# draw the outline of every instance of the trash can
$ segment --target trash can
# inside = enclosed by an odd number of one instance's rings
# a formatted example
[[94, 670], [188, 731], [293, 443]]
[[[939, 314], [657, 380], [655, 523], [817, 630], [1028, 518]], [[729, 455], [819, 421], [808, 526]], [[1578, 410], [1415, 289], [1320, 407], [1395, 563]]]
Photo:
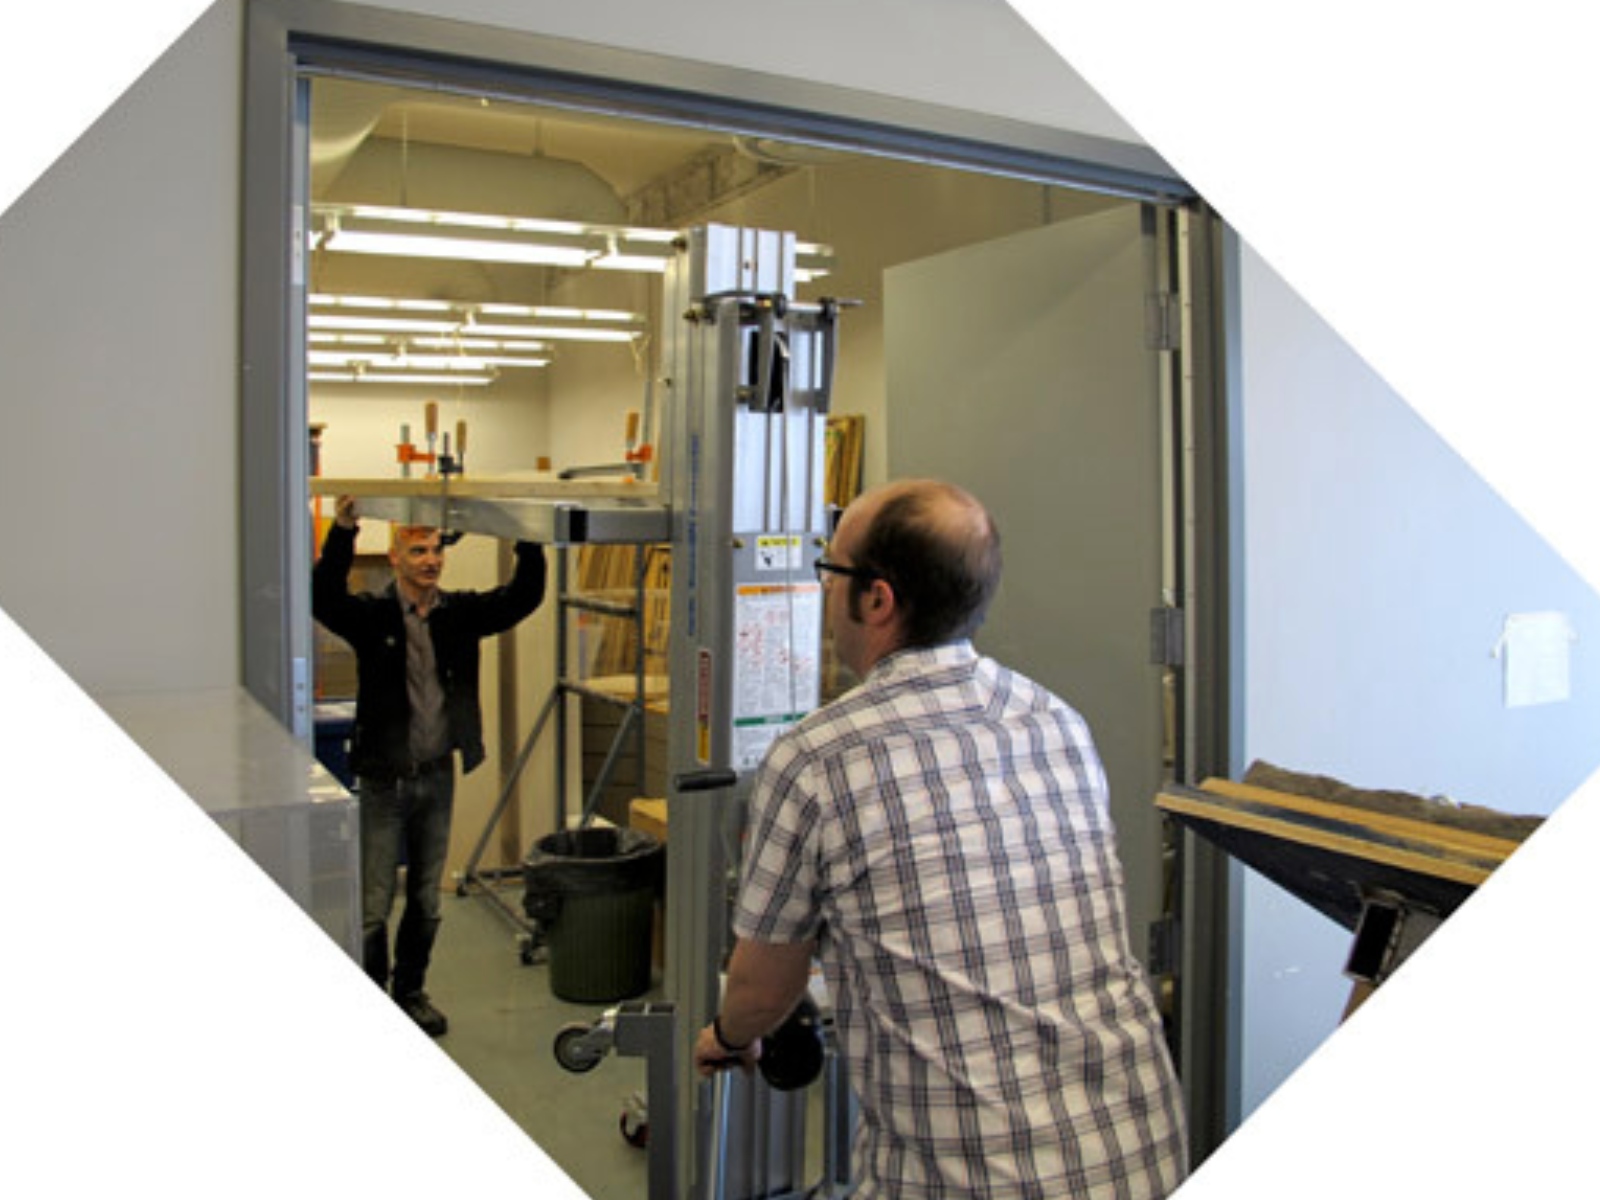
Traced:
[[649, 834], [630, 829], [600, 827], [556, 832], [540, 839], [523, 863], [526, 914], [541, 925], [548, 949], [551, 992], [563, 1000], [584, 1003], [605, 1003], [636, 997], [650, 988], [654, 912], [664, 876], [664, 845]]

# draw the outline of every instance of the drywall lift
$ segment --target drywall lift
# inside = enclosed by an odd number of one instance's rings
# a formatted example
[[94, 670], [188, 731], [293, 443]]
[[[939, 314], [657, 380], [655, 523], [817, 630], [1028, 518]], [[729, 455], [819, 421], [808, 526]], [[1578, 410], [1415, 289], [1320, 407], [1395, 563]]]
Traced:
[[[374, 517], [562, 547], [598, 542], [671, 543], [673, 556], [670, 653], [669, 806], [666, 1003], [618, 1011], [614, 1044], [650, 1056], [651, 1200], [735, 1200], [803, 1195], [805, 1093], [776, 1092], [735, 1072], [713, 1087], [692, 1075], [686, 1050], [718, 1005], [739, 834], [754, 769], [774, 739], [818, 704], [821, 692], [822, 596], [812, 567], [830, 533], [824, 497], [826, 423], [835, 365], [838, 303], [795, 301], [795, 237], [786, 233], [708, 225], [685, 234], [664, 278], [666, 328], [660, 381], [662, 479], [653, 498], [645, 486], [596, 485], [584, 496], [575, 484], [511, 487], [447, 477], [408, 489], [358, 487], [354, 481], [317, 481], [320, 494], [351, 491]], [[831, 1153], [827, 1191], [845, 1190], [847, 1166]], [[839, 1104], [829, 1104], [831, 1126], [843, 1120]]]

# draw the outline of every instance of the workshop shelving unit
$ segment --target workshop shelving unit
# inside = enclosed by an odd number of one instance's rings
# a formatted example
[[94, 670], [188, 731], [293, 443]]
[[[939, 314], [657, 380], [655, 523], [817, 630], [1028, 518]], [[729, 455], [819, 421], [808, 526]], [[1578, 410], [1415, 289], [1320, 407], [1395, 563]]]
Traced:
[[[518, 930], [518, 946], [524, 962], [532, 962], [539, 942], [538, 926], [506, 901], [494, 884], [507, 876], [520, 876], [521, 865], [485, 869], [480, 866], [489, 841], [514, 799], [523, 770], [553, 716], [556, 740], [552, 828], [559, 830], [568, 826], [570, 699], [581, 699], [619, 708], [623, 714], [596, 777], [586, 793], [577, 826], [583, 828], [593, 820], [598, 804], [623, 757], [631, 756], [635, 781], [642, 787], [645, 777], [647, 748], [645, 735], [646, 663], [645, 579], [648, 560], [643, 543], [636, 543], [631, 602], [624, 602], [574, 589], [572, 559], [580, 548], [563, 544], [552, 548], [556, 556], [556, 679], [520, 751], [457, 883], [458, 896], [476, 895], [490, 903]], [[589, 686], [574, 668], [572, 618], [580, 612], [632, 622], [635, 640], [634, 685], [631, 695], [622, 696]]]

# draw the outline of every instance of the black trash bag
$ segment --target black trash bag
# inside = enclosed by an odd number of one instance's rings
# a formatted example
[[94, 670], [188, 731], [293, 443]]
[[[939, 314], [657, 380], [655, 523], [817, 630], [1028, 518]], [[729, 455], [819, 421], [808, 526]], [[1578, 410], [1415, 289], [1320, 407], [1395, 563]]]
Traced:
[[562, 831], [540, 838], [524, 862], [524, 910], [530, 919], [548, 927], [559, 918], [564, 899], [630, 892], [648, 888], [660, 895], [664, 876], [664, 845], [643, 831], [609, 827], [593, 827]]

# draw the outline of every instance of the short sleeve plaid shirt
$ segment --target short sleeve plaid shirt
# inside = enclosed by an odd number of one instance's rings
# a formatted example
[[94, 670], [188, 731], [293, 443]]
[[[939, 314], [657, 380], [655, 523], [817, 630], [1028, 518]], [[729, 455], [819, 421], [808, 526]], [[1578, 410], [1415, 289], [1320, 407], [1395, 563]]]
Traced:
[[1129, 948], [1104, 775], [1084, 721], [1058, 697], [960, 643], [898, 653], [876, 664], [860, 687], [808, 718], [773, 747], [756, 780], [735, 930], [744, 939], [785, 944], [816, 937], [862, 1116], [854, 1155], [860, 1196], [1144, 1200], [1176, 1189], [1187, 1168], [1181, 1096], [1148, 986]]

